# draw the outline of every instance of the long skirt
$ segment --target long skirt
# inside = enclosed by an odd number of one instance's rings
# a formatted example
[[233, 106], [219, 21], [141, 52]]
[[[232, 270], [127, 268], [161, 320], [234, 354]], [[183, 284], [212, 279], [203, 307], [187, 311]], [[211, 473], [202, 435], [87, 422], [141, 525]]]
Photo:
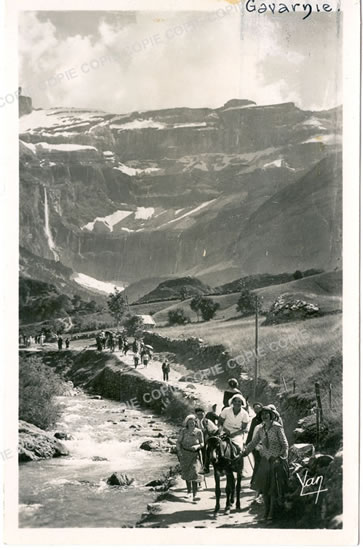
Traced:
[[286, 493], [288, 480], [288, 468], [287, 461], [280, 458], [277, 464], [275, 464], [262, 456], [259, 463], [251, 485], [252, 489], [262, 492], [265, 495], [272, 496], [278, 498], [283, 498], [284, 494]]
[[185, 450], [181, 448], [179, 455], [180, 464], [181, 468], [181, 477], [186, 481], [198, 481], [201, 469], [201, 465], [199, 457], [199, 453]]

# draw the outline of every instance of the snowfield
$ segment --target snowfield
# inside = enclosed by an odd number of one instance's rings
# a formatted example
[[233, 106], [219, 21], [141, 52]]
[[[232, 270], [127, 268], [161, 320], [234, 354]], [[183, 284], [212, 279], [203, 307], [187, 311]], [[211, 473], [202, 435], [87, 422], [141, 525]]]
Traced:
[[119, 210], [105, 217], [98, 217], [94, 220], [85, 225], [81, 227], [82, 230], [85, 229], [89, 231], [93, 231], [95, 223], [98, 221], [103, 222], [108, 226], [111, 233], [113, 230], [113, 226], [121, 221], [133, 213], [132, 211], [127, 211]]
[[122, 163], [118, 163], [118, 167], [114, 167], [113, 169], [118, 170], [130, 176], [136, 176], [142, 174], [149, 174], [153, 172], [157, 172], [161, 170], [160, 169], [153, 167], [151, 167], [144, 169], [135, 168], [127, 166]]
[[152, 207], [138, 207], [136, 212], [135, 215], [135, 219], [141, 219], [145, 220], [150, 219], [153, 215], [155, 211], [156, 210]]
[[85, 274], [81, 273], [77, 273], [74, 278], [74, 281], [81, 286], [89, 289], [98, 291], [105, 294], [109, 294], [114, 292], [115, 286], [119, 291], [123, 291], [125, 287], [119, 286], [113, 283], [99, 280]]
[[34, 110], [30, 113], [21, 117], [19, 121], [19, 133], [39, 133], [40, 129], [47, 128], [49, 129], [54, 128], [56, 132], [64, 131], [68, 126], [68, 129], [86, 125], [86, 123], [93, 123], [102, 120], [107, 113], [100, 111], [95, 111], [65, 108], [45, 109]]
[[78, 144], [51, 144], [44, 142], [40, 142], [35, 144], [36, 147], [50, 151], [54, 150], [59, 151], [72, 151], [89, 150], [98, 151], [96, 147]]
[[132, 121], [122, 124], [110, 124], [110, 129], [116, 129], [120, 131], [130, 130], [147, 129], [147, 128], [152, 129], [163, 129], [167, 126], [165, 124], [155, 121], [151, 119], [136, 119]]
[[197, 207], [170, 221], [166, 222], [158, 227], [158, 229], [159, 229], [172, 223], [174, 223], [182, 219], [195, 213], [209, 205], [213, 203], [217, 199], [213, 199], [211, 200], [203, 203]]

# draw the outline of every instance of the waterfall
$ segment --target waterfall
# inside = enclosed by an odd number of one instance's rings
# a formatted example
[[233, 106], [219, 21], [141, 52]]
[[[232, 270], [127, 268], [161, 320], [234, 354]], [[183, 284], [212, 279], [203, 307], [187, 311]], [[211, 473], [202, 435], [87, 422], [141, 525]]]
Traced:
[[53, 255], [53, 257], [55, 261], [59, 261], [59, 256], [56, 250], [55, 244], [50, 230], [49, 221], [48, 200], [46, 187], [44, 187], [44, 208], [45, 224], [44, 228], [48, 243], [49, 248], [51, 251]]

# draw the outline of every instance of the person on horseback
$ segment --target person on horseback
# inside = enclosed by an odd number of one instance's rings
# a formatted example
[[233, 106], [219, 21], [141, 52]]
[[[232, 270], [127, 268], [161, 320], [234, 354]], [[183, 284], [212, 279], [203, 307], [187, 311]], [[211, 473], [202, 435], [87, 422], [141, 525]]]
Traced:
[[241, 393], [236, 393], [229, 401], [229, 407], [222, 409], [218, 422], [220, 428], [220, 432], [226, 435], [231, 442], [233, 455], [236, 457], [242, 452], [243, 446], [243, 436], [246, 431], [249, 420], [249, 416], [245, 409], [246, 403]]

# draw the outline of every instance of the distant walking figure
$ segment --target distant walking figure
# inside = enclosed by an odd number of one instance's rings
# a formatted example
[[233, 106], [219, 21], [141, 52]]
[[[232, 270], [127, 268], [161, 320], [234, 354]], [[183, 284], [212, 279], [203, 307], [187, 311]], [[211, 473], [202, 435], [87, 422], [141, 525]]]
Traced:
[[134, 353], [134, 366], [136, 369], [139, 363], [139, 357], [138, 353]]
[[146, 350], [144, 350], [141, 355], [143, 364], [146, 368], [147, 366], [149, 361], [151, 357], [150, 358], [150, 353]]
[[118, 336], [118, 347], [119, 351], [122, 351], [123, 350], [124, 340], [123, 342], [123, 337], [120, 333]]
[[236, 394], [240, 394], [241, 396], [241, 392], [238, 387], [238, 381], [234, 378], [228, 380], [228, 386], [229, 386], [227, 390], [225, 390], [223, 397], [223, 408], [225, 408], [229, 406], [229, 402], [232, 397]]
[[96, 340], [97, 349], [98, 351], [102, 351], [103, 349], [102, 339], [100, 335], [97, 335]]
[[111, 352], [114, 352], [115, 348], [115, 341], [114, 336], [111, 332], [109, 335], [108, 344]]
[[139, 351], [139, 345], [137, 340], [135, 339], [132, 345], [132, 350], [134, 353], [138, 353]]
[[168, 381], [169, 379], [170, 366], [168, 362], [166, 360], [162, 363], [163, 381]]
[[43, 346], [44, 346], [45, 339], [45, 335], [43, 333], [40, 335], [39, 342], [40, 340], [40, 345]]
[[57, 341], [58, 345], [58, 350], [62, 350], [63, 344], [63, 340], [61, 336], [59, 336]]
[[70, 342], [69, 338], [66, 338], [65, 342], [66, 348], [67, 349], [69, 349]]

